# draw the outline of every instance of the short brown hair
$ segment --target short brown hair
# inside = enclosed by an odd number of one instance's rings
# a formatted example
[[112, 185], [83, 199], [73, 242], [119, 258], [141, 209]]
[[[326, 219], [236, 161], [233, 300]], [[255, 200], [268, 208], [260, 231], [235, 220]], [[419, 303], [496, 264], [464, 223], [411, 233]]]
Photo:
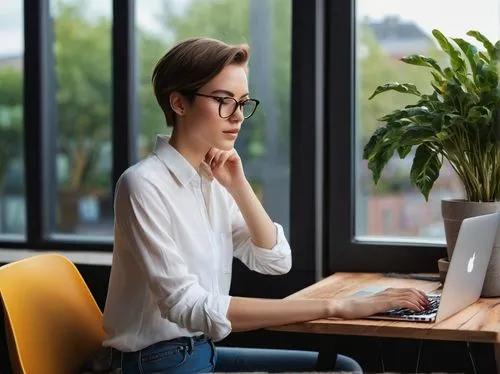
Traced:
[[176, 45], [171, 49], [159, 60], [154, 69], [152, 77], [152, 82], [155, 96], [164, 113], [168, 126], [175, 126], [175, 113], [170, 105], [170, 94], [176, 91], [186, 95], [193, 101], [195, 96], [190, 97], [188, 93], [194, 93], [219, 73], [229, 64], [237, 64], [246, 65], [249, 58], [249, 48], [247, 44], [237, 45], [229, 45], [219, 40], [208, 38], [191, 38]]

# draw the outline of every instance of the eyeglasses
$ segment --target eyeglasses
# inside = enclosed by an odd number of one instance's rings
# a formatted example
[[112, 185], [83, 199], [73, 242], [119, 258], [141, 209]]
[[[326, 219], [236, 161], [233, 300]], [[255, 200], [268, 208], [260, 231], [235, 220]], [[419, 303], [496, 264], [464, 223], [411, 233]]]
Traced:
[[208, 95], [200, 93], [194, 92], [196, 93], [191, 93], [192, 95], [211, 98], [219, 103], [219, 116], [225, 119], [231, 117], [236, 111], [239, 107], [242, 110], [244, 118], [246, 119], [250, 117], [254, 114], [256, 109], [259, 104], [259, 100], [253, 99], [246, 99], [238, 101], [235, 98], [227, 96], [228, 97], [220, 96]]

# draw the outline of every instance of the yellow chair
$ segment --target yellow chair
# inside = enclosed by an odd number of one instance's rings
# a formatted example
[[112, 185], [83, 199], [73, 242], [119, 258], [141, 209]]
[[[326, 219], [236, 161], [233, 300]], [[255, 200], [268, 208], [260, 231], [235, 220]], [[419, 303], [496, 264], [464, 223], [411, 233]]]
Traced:
[[83, 279], [74, 264], [64, 256], [52, 253], [39, 255], [0, 267], [0, 292], [4, 309], [9, 355], [14, 373], [39, 374], [69, 374], [76, 373], [84, 362], [98, 351], [104, 338], [104, 332], [102, 328], [102, 314]]

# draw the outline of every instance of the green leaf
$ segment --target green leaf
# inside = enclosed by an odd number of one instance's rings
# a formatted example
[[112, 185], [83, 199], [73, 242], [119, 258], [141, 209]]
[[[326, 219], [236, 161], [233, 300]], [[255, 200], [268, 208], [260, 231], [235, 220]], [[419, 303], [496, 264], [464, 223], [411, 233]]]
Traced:
[[457, 132], [459, 130], [455, 129], [451, 129], [449, 128], [455, 127], [459, 128], [457, 127], [464, 128], [465, 118], [461, 115], [449, 113], [444, 113], [443, 116], [443, 120], [445, 129], [452, 134]]
[[[419, 107], [424, 107], [433, 112], [435, 112], [443, 110], [444, 106], [444, 104], [441, 99], [441, 95], [435, 91], [430, 95], [425, 94], [421, 95], [421, 99], [416, 104], [408, 105], [404, 108]], [[445, 82], [442, 84], [444, 85], [447, 83]]]
[[414, 125], [406, 127], [402, 135], [400, 145], [405, 146], [409, 145], [411, 146], [420, 144], [424, 142], [432, 140], [436, 135], [436, 130], [431, 126]]
[[430, 122], [430, 127], [431, 125], [434, 130], [437, 138], [439, 133], [442, 129], [444, 119], [443, 121], [443, 118], [444, 114], [442, 113], [433, 113], [432, 116], [432, 118]]
[[411, 55], [401, 58], [401, 62], [402, 61], [408, 64], [420, 66], [431, 67], [433, 68], [443, 76], [443, 72], [441, 68], [435, 59], [427, 57], [420, 55]]
[[484, 119], [487, 123], [488, 122], [492, 120], [492, 113], [487, 107], [481, 106], [474, 106], [469, 109], [466, 119], [467, 117], [467, 122], [477, 123], [480, 119]]
[[447, 67], [444, 69], [444, 73], [446, 77], [446, 78], [451, 79], [453, 79], [455, 77], [455, 73], [453, 69], [449, 67]]
[[439, 172], [442, 165], [437, 153], [432, 150], [426, 143], [419, 145], [416, 150], [410, 174], [410, 178], [413, 184], [417, 186], [425, 198], [428, 202], [429, 193], [434, 183], [439, 176]]
[[406, 83], [402, 84], [395, 82], [391, 82], [393, 83], [388, 83], [377, 87], [373, 94], [369, 97], [369, 101], [370, 100], [377, 95], [384, 92], [393, 90], [401, 93], [405, 93], [412, 94], [418, 96], [422, 95], [421, 94], [418, 90], [415, 85]]
[[451, 60], [451, 64], [453, 68], [456, 72], [460, 72], [466, 75], [467, 71], [465, 63], [460, 54], [458, 50], [454, 48], [454, 47], [442, 33], [439, 30], [435, 29], [432, 32], [433, 35], [438, 42], [442, 50], [450, 56]]
[[458, 113], [462, 114], [466, 112], [467, 106], [474, 103], [472, 100], [472, 95], [466, 93], [462, 87], [461, 81], [460, 83], [457, 79], [448, 81], [445, 92], [442, 95], [446, 110], [450, 113]]
[[397, 150], [400, 158], [403, 159], [409, 154], [412, 148], [412, 146], [410, 145], [406, 145], [404, 146], [399, 146]]
[[471, 30], [466, 33], [466, 35], [470, 36], [481, 42], [488, 52], [490, 59], [496, 61], [497, 59], [497, 52], [495, 46], [481, 33], [479, 31]]
[[486, 55], [481, 51], [480, 52], [479, 50], [478, 55], [484, 62], [489, 63], [490, 60], [488, 56]]
[[364, 158], [368, 160], [368, 168], [372, 171], [374, 183], [377, 184], [380, 178], [381, 172], [391, 158], [398, 147], [398, 144], [400, 140], [401, 132], [398, 128], [391, 127], [390, 123], [385, 126], [377, 129], [365, 148], [364, 154]]
[[392, 139], [382, 143], [375, 154], [371, 156], [368, 162], [368, 168], [372, 171], [374, 183], [377, 184], [380, 178], [382, 171], [394, 154], [398, 143], [396, 139]]
[[490, 91], [497, 88], [498, 84], [498, 73], [496, 67], [482, 61], [479, 61], [478, 64], [477, 79], [478, 77], [478, 85], [481, 91], [486, 92]]
[[461, 38], [452, 38], [452, 39], [460, 48], [463, 52], [467, 58], [469, 62], [469, 64], [473, 73], [474, 74], [476, 70], [477, 69], [475, 60], [475, 56], [477, 53], [477, 48], [473, 45]]
[[443, 89], [435, 84], [436, 83], [431, 83], [431, 85], [436, 92], [440, 94], [444, 93], [443, 92]]
[[438, 85], [442, 85], [445, 82], [441, 75], [438, 75], [436, 72], [432, 71], [431, 70], [431, 75], [432, 75], [435, 81]]
[[367, 144], [365, 145], [363, 153], [363, 159], [369, 159], [372, 155], [373, 151], [376, 147], [377, 145], [385, 135], [389, 129], [385, 126], [382, 127], [378, 127], [372, 135], [369, 140]]
[[[411, 105], [410, 107], [403, 109], [399, 110], [395, 110], [391, 113], [379, 119], [380, 121], [385, 122], [400, 120], [407, 119], [417, 116], [425, 115], [429, 114], [428, 108], [424, 106], [420, 106], [416, 107]], [[401, 121], [400, 125], [410, 124], [414, 121], [408, 120], [407, 122]]]

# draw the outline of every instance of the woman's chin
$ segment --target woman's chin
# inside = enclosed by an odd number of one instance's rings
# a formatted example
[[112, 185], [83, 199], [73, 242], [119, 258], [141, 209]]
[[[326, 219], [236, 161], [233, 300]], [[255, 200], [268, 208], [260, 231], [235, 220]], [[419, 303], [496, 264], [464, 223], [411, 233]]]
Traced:
[[226, 151], [232, 150], [234, 148], [235, 140], [225, 139], [224, 140], [218, 141], [216, 145], [213, 146], [221, 150]]

